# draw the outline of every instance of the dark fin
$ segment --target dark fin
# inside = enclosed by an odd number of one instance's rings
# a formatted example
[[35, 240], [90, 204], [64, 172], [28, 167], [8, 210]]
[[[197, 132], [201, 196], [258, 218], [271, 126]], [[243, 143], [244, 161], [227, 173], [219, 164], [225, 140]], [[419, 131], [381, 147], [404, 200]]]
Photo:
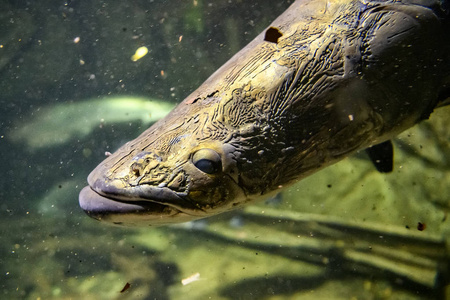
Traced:
[[393, 147], [392, 142], [389, 140], [382, 143], [373, 146], [366, 149], [366, 151], [369, 157], [378, 171], [382, 173], [387, 173], [392, 172], [393, 168]]

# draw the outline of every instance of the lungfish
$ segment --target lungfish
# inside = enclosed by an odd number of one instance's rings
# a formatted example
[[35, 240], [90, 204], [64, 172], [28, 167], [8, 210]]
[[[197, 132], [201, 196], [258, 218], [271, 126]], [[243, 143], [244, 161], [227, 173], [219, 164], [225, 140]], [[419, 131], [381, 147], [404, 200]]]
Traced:
[[214, 73], [171, 112], [133, 140], [125, 144], [96, 167], [88, 177], [89, 185], [82, 190], [79, 197], [80, 206], [88, 215], [99, 220], [117, 224], [140, 225], [158, 225], [189, 221], [232, 210], [279, 192], [281, 187], [285, 187], [360, 150], [369, 148], [370, 157], [376, 162], [379, 170], [385, 172], [391, 170], [392, 148], [389, 140], [404, 130], [429, 117], [433, 110], [450, 102], [450, 33], [449, 0], [410, 0], [390, 1], [336, 0], [297, 0], [265, 30]]

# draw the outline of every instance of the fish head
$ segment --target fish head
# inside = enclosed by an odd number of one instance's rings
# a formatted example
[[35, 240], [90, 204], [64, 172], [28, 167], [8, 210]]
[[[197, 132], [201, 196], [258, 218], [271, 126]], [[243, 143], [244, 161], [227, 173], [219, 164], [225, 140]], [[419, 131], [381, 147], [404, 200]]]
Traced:
[[[246, 202], [246, 194], [238, 183], [237, 157], [239, 153], [230, 143], [224, 142], [230, 134], [225, 125], [219, 132], [209, 133], [208, 125], [204, 125], [217, 104], [188, 113], [181, 112], [183, 116], [190, 115], [188, 119], [177, 117], [180, 112], [175, 112], [160, 121], [171, 125], [167, 127], [156, 124], [134, 140], [127, 143], [106, 159], [92, 171], [88, 177], [89, 186], [84, 188], [79, 196], [80, 206], [90, 216], [99, 220], [121, 225], [162, 225], [190, 221], [233, 209], [238, 205]], [[180, 109], [191, 109], [198, 106], [194, 104], [182, 104]], [[166, 128], [161, 132], [160, 127]]]

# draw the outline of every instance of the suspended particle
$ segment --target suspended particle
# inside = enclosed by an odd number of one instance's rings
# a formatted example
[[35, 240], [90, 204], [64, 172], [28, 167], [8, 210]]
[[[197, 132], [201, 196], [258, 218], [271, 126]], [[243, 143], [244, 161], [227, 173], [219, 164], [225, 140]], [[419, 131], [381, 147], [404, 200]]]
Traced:
[[145, 56], [148, 52], [148, 48], [144, 46], [139, 48], [138, 48], [135, 53], [131, 58], [132, 61], [136, 61], [140, 59]]
[[120, 292], [121, 293], [123, 293], [128, 290], [131, 286], [131, 284], [127, 282]]
[[190, 276], [186, 278], [181, 280], [182, 284], [183, 285], [187, 285], [193, 282], [200, 280], [200, 273], [197, 272]]

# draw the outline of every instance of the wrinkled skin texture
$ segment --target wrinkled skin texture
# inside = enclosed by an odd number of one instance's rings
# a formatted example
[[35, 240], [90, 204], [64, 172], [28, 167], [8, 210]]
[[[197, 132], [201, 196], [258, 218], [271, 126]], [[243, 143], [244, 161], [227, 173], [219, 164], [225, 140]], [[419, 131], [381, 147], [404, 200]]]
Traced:
[[89, 187], [84, 188], [80, 195], [80, 205], [88, 214], [97, 219], [118, 224], [139, 225], [159, 225], [193, 220], [227, 211], [274, 193], [283, 187], [360, 150], [387, 140], [429, 116], [433, 109], [448, 100], [450, 48], [441, 41], [450, 41], [448, 15], [443, 7], [449, 3], [417, 0], [398, 2], [365, 2], [353, 0], [314, 0], [295, 2], [287, 11], [271, 24], [282, 34], [277, 41], [265, 41], [263, 32], [216, 72], [166, 117], [125, 145], [99, 165], [88, 177]]

